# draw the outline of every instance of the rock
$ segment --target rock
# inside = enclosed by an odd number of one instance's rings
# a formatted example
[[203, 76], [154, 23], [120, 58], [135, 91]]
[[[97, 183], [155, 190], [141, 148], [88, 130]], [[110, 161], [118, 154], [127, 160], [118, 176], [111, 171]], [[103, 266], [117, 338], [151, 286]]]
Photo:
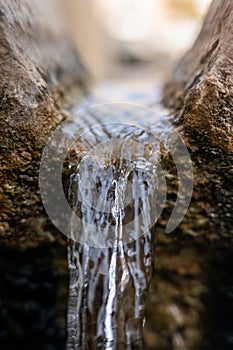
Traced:
[[[192, 201], [189, 209], [183, 221], [176, 231], [169, 235], [166, 242], [162, 237], [163, 231], [157, 236], [157, 248], [155, 263], [157, 270], [157, 275], [152, 281], [151, 288], [157, 298], [154, 303], [153, 314], [150, 315], [151, 306], [147, 309], [152, 321], [146, 325], [147, 332], [154, 333], [157, 348], [161, 349], [178, 348], [191, 349], [226, 349], [232, 347], [232, 320], [229, 315], [232, 311], [232, 264], [233, 238], [232, 234], [233, 218], [233, 179], [232, 174], [233, 134], [233, 29], [232, 25], [233, 17], [233, 2], [225, 0], [213, 0], [199, 36], [193, 46], [179, 62], [170, 80], [164, 88], [164, 103], [170, 110], [188, 148], [193, 163], [194, 177], [194, 189]], [[174, 300], [185, 320], [181, 330], [172, 318], [167, 319], [164, 310], [174, 304]], [[170, 180], [169, 186], [174, 189], [174, 183]]]
[[[64, 247], [50, 244], [23, 251], [6, 247], [0, 247], [0, 261], [1, 267], [0, 290], [0, 297], [1, 301], [0, 316], [1, 331], [0, 334], [1, 348], [8, 350], [18, 348], [26, 350], [35, 349], [33, 350], [50, 349], [62, 350], [65, 349], [66, 337], [66, 311], [67, 293], [66, 288], [68, 281], [66, 254]], [[57, 262], [59, 256], [59, 265]]]
[[214, 0], [205, 19], [202, 29], [196, 41], [192, 47], [179, 62], [170, 81], [166, 84], [164, 92], [164, 104], [176, 111], [176, 119], [178, 123], [182, 125], [186, 133], [191, 137], [198, 137], [199, 140], [221, 149], [229, 153], [233, 153], [233, 43], [233, 2], [226, 0]]
[[[65, 110], [72, 102], [70, 97], [83, 91], [87, 75], [72, 44], [67, 36], [62, 16], [57, 8], [60, 1], [15, 0], [9, 1], [0, 0], [1, 7], [0, 14], [0, 94], [1, 108], [0, 112], [1, 168], [1, 181], [3, 186], [0, 191], [0, 198], [2, 207], [1, 214], [4, 224], [0, 229], [1, 235], [9, 237], [9, 233], [13, 234], [13, 237], [29, 235], [31, 240], [38, 233], [35, 228], [41, 227], [42, 206], [38, 188], [38, 170], [42, 150], [49, 135], [56, 125], [65, 118]], [[35, 220], [34, 225], [27, 225], [27, 220], [30, 216], [30, 221]], [[39, 225], [35, 222], [39, 219]]]

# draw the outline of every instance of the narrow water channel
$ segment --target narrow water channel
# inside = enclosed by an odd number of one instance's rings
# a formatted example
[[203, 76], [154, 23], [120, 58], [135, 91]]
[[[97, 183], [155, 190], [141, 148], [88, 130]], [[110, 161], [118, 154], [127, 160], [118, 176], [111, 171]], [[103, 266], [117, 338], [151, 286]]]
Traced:
[[[208, 181], [214, 180], [208, 185], [197, 184], [189, 211], [176, 231], [171, 231], [182, 218], [178, 214], [185, 213], [185, 203], [191, 183], [186, 180], [191, 174], [186, 160], [175, 141], [176, 135], [169, 121], [169, 116], [159, 103], [159, 90], [153, 85], [131, 84], [130, 88], [116, 82], [99, 87], [72, 112], [72, 117], [57, 142], [51, 142], [52, 159], [44, 164], [45, 178], [42, 194], [52, 194], [47, 203], [51, 220], [64, 230], [64, 234], [69, 237], [68, 246], [69, 273], [67, 268], [66, 237], [62, 238], [60, 229], [57, 236], [51, 223], [42, 234], [46, 234], [48, 243], [34, 246], [26, 236], [19, 244], [13, 237], [9, 246], [1, 246], [0, 262], [1, 266], [0, 287], [0, 341], [3, 349], [47, 350], [98, 349], [144, 349], [151, 350], [232, 349], [232, 285], [232, 245], [216, 219], [215, 224], [211, 221], [216, 205], [211, 194], [223, 189], [217, 185], [221, 182], [231, 189], [231, 180], [226, 170], [217, 172], [219, 159], [214, 154], [200, 155], [200, 150], [193, 150], [192, 159], [203, 162], [199, 170], [196, 163], [196, 170], [203, 172], [204, 164], [207, 165]], [[63, 187], [71, 209], [71, 215], [65, 215], [61, 208], [63, 188], [56, 185], [61, 182], [61, 169], [64, 162]], [[56, 155], [61, 151], [67, 135], [72, 138], [65, 162]], [[157, 222], [157, 218], [164, 206], [164, 198], [167, 193], [165, 208]], [[176, 166], [171, 165], [171, 160], [166, 155], [171, 154]], [[111, 104], [99, 106], [104, 102], [115, 102]], [[211, 217], [206, 210], [206, 202], [209, 207]], [[59, 214], [54, 221], [53, 213]], [[100, 105], [87, 110], [92, 105]]]
[[[170, 148], [178, 134], [173, 135], [169, 117], [156, 100], [159, 96], [158, 90], [153, 86], [145, 93], [143, 87], [134, 91], [129, 87], [105, 84], [97, 89], [81, 106], [74, 114], [69, 131], [73, 128], [78, 136], [69, 148], [69, 181], [67, 189], [67, 197], [74, 214], [70, 223], [70, 239], [68, 245], [68, 257], [70, 276], [68, 311], [68, 331], [67, 350], [90, 349], [143, 349], [142, 329], [145, 322], [145, 312], [146, 300], [152, 274], [154, 258], [154, 237], [156, 230], [156, 222], [163, 208], [166, 195], [166, 184], [160, 162], [162, 152], [175, 152]], [[109, 90], [113, 93], [111, 100], [119, 102], [101, 104]], [[177, 213], [173, 218], [180, 221]], [[177, 202], [181, 207], [187, 204]], [[124, 95], [125, 103], [121, 102]], [[91, 105], [97, 105], [87, 109]]]

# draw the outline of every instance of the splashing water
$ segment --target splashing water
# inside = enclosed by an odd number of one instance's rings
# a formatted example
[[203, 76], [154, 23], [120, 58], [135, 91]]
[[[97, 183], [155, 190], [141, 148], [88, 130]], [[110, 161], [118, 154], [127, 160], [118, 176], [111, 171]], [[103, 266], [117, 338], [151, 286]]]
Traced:
[[[134, 123], [126, 124], [118, 120], [119, 109], [114, 114], [114, 106], [111, 107], [111, 114], [104, 106], [94, 111], [90, 109], [83, 114], [83, 119], [79, 119], [81, 137], [72, 147], [74, 156], [70, 161], [71, 174], [68, 195], [70, 205], [73, 210], [73, 218], [78, 217], [78, 222], [72, 219], [70, 225], [71, 239], [68, 246], [68, 257], [70, 273], [69, 301], [68, 306], [68, 329], [67, 350], [90, 349], [143, 349], [142, 330], [145, 319], [145, 303], [151, 277], [154, 258], [153, 249], [153, 226], [162, 210], [166, 195], [166, 185], [159, 161], [161, 154], [161, 143], [166, 146], [166, 138], [170, 131], [170, 126], [167, 122], [167, 117], [161, 116], [161, 120], [154, 125], [153, 113], [148, 113], [147, 117], [138, 110], [134, 113], [124, 115], [125, 121]], [[91, 98], [91, 102], [99, 102], [98, 94]], [[150, 106], [150, 100], [144, 103]], [[94, 127], [95, 123], [100, 124]]]
[[[151, 176], [146, 176], [146, 170], [151, 169], [156, 180], [156, 168], [146, 161], [141, 159], [136, 162], [130, 162], [120, 157], [115, 160], [113, 156], [106, 169], [99, 168], [95, 178], [95, 184], [99, 186], [96, 194], [93, 188], [85, 195], [89, 202], [82, 201], [81, 205], [77, 204], [80, 199], [78, 188], [82, 187], [82, 182], [90, 176], [89, 172], [94, 170], [92, 166], [89, 170], [87, 165], [92, 163], [88, 156], [84, 167], [80, 167], [80, 162], [75, 173], [71, 180], [70, 189], [70, 200], [76, 210], [76, 215], [81, 215], [83, 224], [81, 234], [85, 236], [86, 244], [70, 243], [68, 253], [70, 272], [70, 289], [68, 321], [69, 331], [67, 349], [95, 349], [99, 348], [108, 349], [134, 349], [142, 347], [141, 333], [144, 320], [145, 301], [152, 270], [153, 253], [152, 236], [149, 228], [151, 226], [150, 211], [152, 204], [147, 198], [148, 188], [157, 186], [157, 181], [151, 181]], [[130, 219], [128, 213], [134, 217], [133, 228], [134, 232], [139, 232], [139, 224], [143, 224], [147, 230], [145, 235], [126, 244], [124, 240], [124, 222]], [[89, 230], [85, 224], [90, 221], [95, 222], [96, 237], [106, 237], [106, 241], [111, 243], [110, 247], [99, 248], [91, 247], [88, 238]], [[98, 211], [93, 212], [94, 203]], [[138, 217], [141, 211], [142, 215], [141, 221]], [[92, 203], [91, 209], [87, 203]], [[108, 196], [110, 201], [106, 203]], [[132, 197], [133, 202], [129, 202]]]

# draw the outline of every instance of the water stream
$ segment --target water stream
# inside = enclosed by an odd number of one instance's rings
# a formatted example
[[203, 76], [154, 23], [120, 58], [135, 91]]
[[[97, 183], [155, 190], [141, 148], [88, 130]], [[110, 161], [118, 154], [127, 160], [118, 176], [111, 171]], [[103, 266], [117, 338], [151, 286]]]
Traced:
[[[83, 111], [78, 113], [72, 122], [79, 125], [79, 136], [70, 149], [70, 180], [68, 188], [68, 199], [73, 212], [73, 219], [70, 223], [70, 238], [68, 248], [68, 256], [70, 276], [68, 311], [68, 331], [67, 350], [88, 349], [143, 349], [142, 330], [145, 319], [146, 298], [152, 273], [154, 258], [154, 243], [155, 223], [162, 210], [166, 195], [166, 183], [159, 162], [162, 150], [170, 146], [167, 140], [172, 131], [166, 113], [156, 101], [160, 95], [155, 87], [140, 88], [133, 91], [127, 87], [108, 84], [97, 89], [82, 105]], [[119, 103], [108, 104], [85, 110], [85, 107], [103, 102], [108, 91], [112, 92], [111, 100], [119, 101]], [[147, 110], [135, 105], [120, 103], [123, 95], [126, 102], [136, 102], [152, 108]], [[155, 112], [160, 116], [155, 122]]]

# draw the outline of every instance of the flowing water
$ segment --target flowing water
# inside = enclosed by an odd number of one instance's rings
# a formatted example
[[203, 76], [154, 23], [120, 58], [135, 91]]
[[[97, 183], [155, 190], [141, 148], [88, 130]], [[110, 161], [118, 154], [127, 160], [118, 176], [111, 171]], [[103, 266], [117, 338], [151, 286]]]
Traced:
[[[86, 349], [143, 349], [142, 330], [145, 319], [146, 298], [152, 273], [154, 258], [154, 241], [155, 223], [163, 208], [166, 195], [166, 182], [159, 162], [162, 150], [169, 148], [168, 135], [171, 135], [171, 127], [166, 113], [156, 101], [159, 97], [158, 90], [153, 86], [133, 90], [129, 87], [108, 84], [97, 89], [82, 105], [83, 110], [75, 115], [71, 124], [79, 130], [79, 136], [70, 148], [69, 157], [70, 180], [68, 186], [68, 199], [74, 213], [70, 225], [70, 239], [68, 247], [68, 256], [70, 275], [68, 314], [68, 331], [67, 350]], [[120, 102], [98, 106], [100, 102], [106, 102], [105, 96], [109, 96], [109, 91], [113, 92], [109, 99]], [[132, 102], [151, 107], [148, 109], [122, 102], [123, 95], [125, 102]], [[88, 110], [84, 108], [93, 104], [98, 105]]]

